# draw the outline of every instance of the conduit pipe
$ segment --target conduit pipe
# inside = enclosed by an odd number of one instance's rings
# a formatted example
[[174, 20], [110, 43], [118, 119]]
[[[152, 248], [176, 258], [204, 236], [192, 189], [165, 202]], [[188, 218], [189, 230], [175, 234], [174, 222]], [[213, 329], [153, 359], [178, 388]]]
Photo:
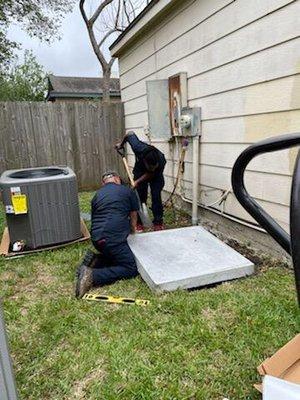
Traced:
[[199, 173], [199, 135], [197, 135], [193, 137], [193, 161], [192, 180], [193, 184], [192, 185], [192, 222], [193, 226], [198, 224], [198, 195]]
[[[247, 222], [231, 215], [221, 211], [211, 206], [212, 205], [208, 206], [202, 204], [198, 202], [198, 207], [200, 207], [207, 210], [212, 212], [225, 218], [240, 224], [241, 225], [248, 227], [260, 232], [265, 233], [266, 233], [265, 229], [264, 229], [257, 225], [250, 223], [252, 222]], [[180, 198], [184, 201], [190, 204], [193, 204], [193, 200], [188, 198], [181, 194], [180, 193]]]
[[[250, 222], [247, 222], [238, 218], [228, 214], [213, 207], [216, 204], [225, 200], [230, 192], [229, 190], [225, 191], [219, 199], [211, 204], [207, 205], [200, 203], [198, 199], [199, 168], [199, 148], [200, 138], [198, 134], [197, 136], [193, 137], [193, 165], [192, 178], [193, 180], [192, 199], [187, 198], [181, 191], [178, 194], [182, 200], [192, 205], [192, 221], [193, 225], [197, 225], [198, 221], [198, 207], [208, 210], [229, 220], [233, 221], [242, 225], [263, 233], [267, 233], [264, 229], [257, 225]], [[178, 177], [178, 181], [176, 185], [177, 187], [182, 176]], [[173, 192], [175, 192], [176, 188], [175, 186]], [[184, 145], [187, 147], [187, 144]]]

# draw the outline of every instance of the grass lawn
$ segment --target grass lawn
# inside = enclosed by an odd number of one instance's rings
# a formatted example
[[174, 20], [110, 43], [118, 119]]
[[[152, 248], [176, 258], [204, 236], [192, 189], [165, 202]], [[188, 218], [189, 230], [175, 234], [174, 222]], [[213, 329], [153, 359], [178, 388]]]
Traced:
[[[210, 400], [227, 398], [234, 400], [261, 398], [252, 385], [259, 380], [255, 366], [289, 340], [299, 331], [300, 319], [296, 301], [293, 276], [292, 272], [280, 264], [265, 258], [260, 262], [256, 276], [220, 285], [213, 288], [193, 291], [179, 291], [158, 296], [153, 294], [139, 277], [129, 281], [123, 281], [98, 290], [103, 294], [108, 294], [149, 299], [151, 304], [145, 307], [103, 304], [76, 300], [73, 295], [74, 274], [76, 265], [90, 244], [82, 243], [54, 251], [42, 253], [14, 260], [0, 259], [0, 283], [15, 372], [20, 399], [31, 399], [72, 400], [76, 399], [127, 400], [189, 399]], [[88, 212], [91, 193], [81, 193], [81, 210]], [[173, 213], [168, 211], [168, 226], [174, 224]], [[4, 225], [4, 216], [1, 210], [0, 218], [1, 232]], [[184, 225], [187, 220], [181, 216]]]

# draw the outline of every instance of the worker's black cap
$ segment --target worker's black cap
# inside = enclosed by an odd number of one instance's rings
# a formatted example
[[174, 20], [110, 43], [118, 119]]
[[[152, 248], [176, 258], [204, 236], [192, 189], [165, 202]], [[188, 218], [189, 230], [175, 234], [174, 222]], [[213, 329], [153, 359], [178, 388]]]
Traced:
[[106, 179], [111, 178], [116, 176], [119, 177], [121, 176], [116, 172], [114, 171], [106, 171], [102, 176], [102, 181], [104, 181]]

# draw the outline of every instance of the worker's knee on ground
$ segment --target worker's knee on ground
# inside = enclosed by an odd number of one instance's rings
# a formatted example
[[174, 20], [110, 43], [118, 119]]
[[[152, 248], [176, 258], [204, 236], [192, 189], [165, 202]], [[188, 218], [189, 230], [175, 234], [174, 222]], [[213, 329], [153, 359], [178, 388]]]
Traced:
[[137, 269], [136, 267], [134, 268], [130, 268], [129, 271], [130, 271], [128, 277], [135, 277], [139, 274]]
[[124, 263], [125, 268], [126, 268], [130, 271], [137, 271], [137, 266], [135, 260], [133, 260], [135, 259], [131, 260], [127, 262], [126, 261], [126, 266]]
[[124, 265], [121, 264], [113, 266], [99, 269], [93, 269], [92, 276], [92, 286], [101, 286], [113, 283], [121, 279], [128, 279], [138, 276], [138, 271], [135, 265], [129, 264]]

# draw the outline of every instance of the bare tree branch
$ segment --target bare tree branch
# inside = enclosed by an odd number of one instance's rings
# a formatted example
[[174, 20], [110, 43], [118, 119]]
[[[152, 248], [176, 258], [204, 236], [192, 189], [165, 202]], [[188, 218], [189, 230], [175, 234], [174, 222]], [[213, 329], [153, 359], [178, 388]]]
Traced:
[[83, 18], [85, 23], [88, 24], [88, 19], [85, 12], [84, 7], [85, 0], [80, 0], [79, 6], [80, 8], [81, 14]]
[[118, 32], [122, 32], [131, 22], [135, 17], [136, 11], [141, 9], [142, 5], [147, 5], [147, 0], [97, 0], [98, 5], [89, 18], [85, 10], [85, 6], [88, 2], [88, 0], [80, 0], [79, 3], [80, 12], [85, 23], [93, 50], [101, 66], [103, 75], [103, 100], [110, 101], [110, 81], [111, 71], [115, 58], [113, 57], [107, 60], [105, 56], [105, 44], [112, 35]]
[[131, 0], [127, 0], [129, 5], [131, 8], [132, 15], [131, 13], [132, 16], [132, 19], [136, 18], [135, 17], [135, 10]]
[[115, 23], [115, 28], [118, 28], [119, 24], [119, 20], [121, 9], [121, 0], [118, 0], [118, 6], [116, 14]]
[[127, 19], [127, 23], [129, 26], [130, 22], [130, 18], [127, 8], [126, 4], [126, 0], [123, 0], [123, 3], [124, 13]]
[[111, 69], [112, 66], [116, 58], [114, 57], [112, 57], [109, 63], [109, 68]]
[[98, 45], [93, 31], [92, 26], [89, 21], [90, 21], [87, 16], [85, 12], [84, 7], [85, 0], [80, 0], [80, 10], [83, 18], [87, 27], [88, 32], [91, 43], [94, 51], [102, 67], [103, 71], [108, 67], [108, 64], [103, 54]]
[[92, 26], [99, 16], [106, 6], [110, 4], [114, 0], [104, 0], [99, 6], [96, 10], [93, 15], [90, 19], [89, 22], [91, 26]]
[[98, 44], [99, 49], [100, 48], [108, 38], [110, 36], [114, 33], [117, 32], [122, 32], [122, 29], [114, 28], [110, 30], [106, 33], [104, 35]]

